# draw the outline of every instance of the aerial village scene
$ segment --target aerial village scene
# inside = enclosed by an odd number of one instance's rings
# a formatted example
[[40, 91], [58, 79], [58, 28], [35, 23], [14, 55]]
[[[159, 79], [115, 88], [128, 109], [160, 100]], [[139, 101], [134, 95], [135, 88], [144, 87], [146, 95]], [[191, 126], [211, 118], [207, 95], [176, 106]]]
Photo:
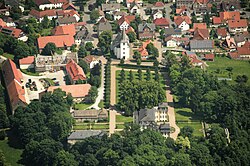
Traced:
[[14, 165], [43, 166], [188, 166], [249, 166], [250, 160], [250, 72], [250, 0], [245, 0], [0, 0], [0, 166]]

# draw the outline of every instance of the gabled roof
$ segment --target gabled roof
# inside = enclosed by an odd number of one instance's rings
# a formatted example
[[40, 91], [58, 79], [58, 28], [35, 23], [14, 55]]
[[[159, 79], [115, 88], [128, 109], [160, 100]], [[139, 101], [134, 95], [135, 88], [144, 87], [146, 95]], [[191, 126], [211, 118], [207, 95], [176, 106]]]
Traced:
[[213, 41], [211, 40], [191, 40], [190, 43], [190, 48], [193, 49], [213, 49], [214, 45]]
[[143, 23], [145, 24], [141, 23], [143, 24], [139, 24], [138, 29], [139, 32], [143, 32], [145, 28], [149, 28], [151, 30], [149, 31], [154, 31], [155, 29], [155, 24], [151, 23]]
[[35, 59], [34, 56], [30, 56], [23, 58], [19, 60], [19, 64], [22, 65], [33, 64]]
[[117, 22], [119, 26], [120, 25], [121, 25], [125, 22], [128, 24], [130, 24], [130, 22], [126, 17], [124, 14]]
[[215, 58], [214, 54], [205, 54], [204, 58], [208, 60], [213, 60]]
[[75, 17], [73, 16], [66, 16], [62, 17], [59, 17], [57, 20], [60, 25], [63, 24], [68, 24], [77, 23], [77, 21]]
[[217, 35], [219, 36], [226, 37], [227, 35], [227, 29], [225, 28], [218, 28], [216, 31]]
[[1, 27], [5, 27], [6, 26], [6, 22], [3, 21], [1, 17], [0, 19], [0, 25]]
[[112, 31], [112, 27], [110, 23], [108, 22], [100, 22], [98, 25], [98, 31]]
[[37, 39], [38, 43], [39, 50], [40, 49], [41, 49], [45, 47], [47, 43], [51, 42], [54, 43], [55, 43], [56, 47], [61, 48], [66, 46], [69, 47], [73, 45], [75, 41], [74, 42], [74, 37], [71, 35], [59, 35], [55, 36], [48, 36], [40, 37]]
[[68, 24], [70, 25], [57, 26], [51, 31], [53, 35], [69, 35], [74, 36], [76, 33], [75, 25], [73, 24]]
[[176, 9], [176, 14], [181, 14], [182, 12], [187, 10], [188, 9], [184, 6], [180, 6], [182, 7]]
[[57, 14], [55, 9], [46, 10], [42, 11], [34, 10], [36, 9], [31, 9], [30, 14], [35, 17], [38, 18], [43, 18], [45, 16], [56, 16]]
[[164, 7], [164, 3], [160, 1], [157, 2], [153, 5], [156, 7]]
[[12, 36], [16, 38], [19, 38], [22, 32], [22, 30], [17, 28], [9, 27], [0, 27], [0, 32], [2, 32], [4, 34]]
[[117, 3], [114, 3], [110, 4], [102, 4], [102, 10], [105, 11], [114, 11], [121, 8], [121, 5]]
[[240, 12], [238, 11], [226, 11], [224, 12], [220, 12], [219, 15], [222, 21], [235, 20], [240, 20]]
[[180, 28], [175, 28], [177, 29], [171, 28], [166, 28], [165, 30], [165, 34], [164, 32], [165, 36], [174, 35], [181, 35], [182, 33]]
[[223, 23], [222, 22], [221, 18], [219, 17], [213, 17], [213, 24], [216, 25]]
[[12, 108], [16, 107], [17, 103], [20, 101], [22, 101], [25, 105], [26, 103], [25, 95], [25, 91], [23, 88], [21, 84], [22, 83], [21, 81], [23, 78], [21, 73], [20, 70], [18, 70], [15, 64], [12, 60], [8, 59], [3, 63], [2, 69], [3, 75], [10, 100], [10, 101]]
[[84, 59], [84, 61], [88, 63], [89, 64], [94, 61], [96, 61], [96, 58], [95, 57], [91, 55], [87, 55]]
[[127, 15], [126, 18], [127, 18], [129, 22], [131, 22], [135, 20], [135, 15]]
[[237, 50], [239, 55], [250, 55], [250, 48], [248, 47], [249, 48], [245, 47], [238, 47]]
[[226, 38], [226, 42], [228, 47], [230, 48], [231, 47], [236, 47], [236, 44], [234, 38]]
[[80, 131], [76, 131], [72, 132], [68, 138], [66, 139], [71, 140], [82, 140], [86, 138], [93, 137], [101, 137], [106, 133], [100, 130], [82, 130]]
[[86, 80], [86, 78], [85, 74], [83, 70], [79, 65], [75, 63], [75, 61], [71, 59], [67, 64], [66, 66], [66, 70], [69, 75], [71, 78], [71, 79], [75, 81], [80, 80]]
[[194, 31], [196, 28], [201, 29], [207, 29], [207, 27], [206, 23], [194, 23], [193, 26]]
[[151, 40], [148, 40], [144, 42], [143, 41], [142, 45], [138, 50], [143, 58], [144, 57], [145, 57], [149, 55], [147, 49], [146, 48], [149, 43], [151, 43]]
[[76, 9], [76, 8], [72, 3], [68, 2], [66, 4], [65, 2], [62, 6], [62, 9], [65, 10], [69, 8], [70, 7], [74, 9], [75, 11]]
[[167, 18], [157, 18], [152, 22], [157, 26], [169, 26], [169, 22]]
[[247, 27], [248, 25], [248, 23], [246, 19], [241, 19], [239, 20], [229, 20], [228, 23], [229, 28], [234, 28]]
[[209, 37], [209, 33], [208, 29], [198, 29], [196, 28], [194, 32], [194, 36], [193, 39], [198, 40], [202, 40], [210, 38]]
[[83, 98], [88, 95], [89, 91], [91, 87], [91, 85], [89, 84], [77, 84], [75, 85], [70, 85], [54, 86], [50, 86], [47, 91], [52, 92], [57, 89], [59, 88], [66, 92], [66, 94], [70, 93], [71, 94], [73, 98]]
[[187, 24], [192, 24], [192, 22], [190, 18], [191, 17], [185, 16], [175, 16], [174, 19], [175, 24], [178, 26], [183, 22], [185, 21]]

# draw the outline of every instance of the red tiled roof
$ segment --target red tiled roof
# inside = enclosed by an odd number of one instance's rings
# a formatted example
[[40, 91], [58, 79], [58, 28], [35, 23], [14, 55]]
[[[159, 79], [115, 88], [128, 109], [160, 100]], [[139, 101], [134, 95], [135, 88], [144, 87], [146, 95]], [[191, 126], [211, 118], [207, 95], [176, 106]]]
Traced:
[[250, 48], [244, 47], [238, 47], [237, 50], [239, 55], [250, 55]]
[[126, 3], [131, 3], [140, 1], [142, 0], [126, 0]]
[[130, 32], [135, 32], [135, 31], [130, 25], [129, 28], [124, 32], [127, 34]]
[[159, 1], [155, 3], [154, 6], [157, 7], [164, 7], [164, 3]]
[[126, 18], [127, 18], [129, 22], [131, 22], [135, 20], [135, 15], [127, 15]]
[[123, 16], [117, 21], [118, 25], [122, 25], [125, 21], [127, 24], [130, 24], [130, 21], [126, 18], [127, 17], [123, 15]]
[[11, 27], [9, 27], [5, 26], [7, 27], [2, 27], [2, 29], [0, 29], [0, 31], [4, 30], [8, 30], [12, 32], [11, 33], [10, 35], [16, 38], [19, 38], [22, 32], [22, 30], [17, 28]]
[[80, 80], [86, 80], [86, 77], [84, 72], [82, 68], [71, 59], [67, 64], [66, 66], [66, 70], [69, 75], [71, 78], [71, 79], [75, 81]]
[[20, 65], [33, 64], [35, 59], [34, 56], [30, 56], [23, 58], [19, 60], [19, 63]]
[[177, 25], [179, 26], [184, 20], [187, 24], [191, 24], [192, 23], [191, 19], [187, 16], [175, 16], [174, 19], [174, 21], [176, 24]]
[[209, 37], [209, 33], [208, 29], [195, 29], [194, 34], [194, 35], [193, 39], [198, 40], [202, 40], [210, 38]]
[[217, 31], [217, 35], [224, 37], [228, 36], [227, 35], [227, 29], [225, 28], [219, 28], [215, 31]]
[[216, 25], [223, 23], [222, 22], [221, 18], [219, 17], [213, 17], [213, 24]]
[[70, 25], [59, 26], [55, 27], [52, 31], [52, 34], [55, 35], [68, 35], [66, 34], [74, 36], [76, 33], [75, 25], [73, 24], [68, 24]]
[[151, 40], [147, 40], [145, 43], [144, 41], [142, 45], [138, 50], [143, 58], [144, 57], [145, 57], [149, 55], [147, 49], [146, 48], [149, 43], [151, 43]]
[[88, 63], [90, 63], [96, 60], [94, 56], [90, 55], [88, 55], [84, 58], [84, 62], [85, 61]]
[[80, 16], [77, 11], [73, 10], [57, 10], [56, 12], [58, 16], [74, 16], [76, 14], [78, 16]]
[[205, 59], [209, 60], [213, 60], [215, 56], [213, 55], [215, 54], [205, 54]]
[[183, 11], [187, 10], [185, 6], [181, 6], [181, 7], [176, 9], [176, 14], [181, 14]]
[[25, 104], [26, 104], [25, 94], [25, 90], [23, 88], [21, 84], [22, 83], [21, 80], [23, 78], [21, 73], [20, 70], [18, 70], [15, 64], [12, 60], [8, 59], [4, 63], [2, 69], [3, 74], [9, 97], [12, 108], [16, 106], [20, 100], [21, 101]]
[[219, 15], [220, 15], [220, 19], [223, 21], [234, 20], [240, 20], [240, 12], [238, 11], [228, 11], [224, 12], [220, 12]]
[[73, 45], [75, 41], [74, 42], [74, 37], [71, 35], [59, 35], [55, 36], [48, 36], [40, 37], [37, 39], [38, 43], [39, 50], [40, 49], [41, 49], [45, 47], [47, 43], [48, 43], [50, 42], [55, 43], [56, 47], [61, 48], [65, 46], [69, 47]]
[[239, 58], [239, 56], [238, 52], [230, 52], [229, 55], [230, 58], [235, 59]]
[[62, 6], [62, 9], [65, 10], [69, 7], [72, 7], [75, 11], [76, 9], [76, 8], [72, 3], [66, 2], [68, 3], [64, 3]]
[[248, 23], [246, 19], [241, 19], [239, 20], [229, 20], [228, 23], [229, 28], [234, 28], [247, 27], [248, 25]]
[[46, 10], [42, 11], [38, 11], [34, 9], [33, 8], [30, 12], [30, 14], [37, 18], [43, 18], [45, 16], [56, 16], [57, 14], [56, 15], [56, 10], [54, 9]]
[[167, 18], [157, 18], [152, 22], [157, 26], [169, 26], [169, 22]]
[[250, 41], [246, 41], [244, 45], [242, 47], [246, 48], [250, 48]]
[[207, 27], [206, 23], [194, 23], [193, 26], [194, 31], [196, 28], [201, 29], [207, 29]]
[[91, 85], [89, 84], [78, 84], [74, 85], [70, 85], [56, 86], [50, 86], [48, 89], [49, 92], [53, 92], [54, 90], [59, 88], [66, 92], [66, 94], [71, 93], [72, 97], [75, 98], [83, 98], [88, 95], [89, 91], [91, 87]]
[[0, 26], [5, 27], [6, 26], [6, 22], [4, 22], [0, 17]]

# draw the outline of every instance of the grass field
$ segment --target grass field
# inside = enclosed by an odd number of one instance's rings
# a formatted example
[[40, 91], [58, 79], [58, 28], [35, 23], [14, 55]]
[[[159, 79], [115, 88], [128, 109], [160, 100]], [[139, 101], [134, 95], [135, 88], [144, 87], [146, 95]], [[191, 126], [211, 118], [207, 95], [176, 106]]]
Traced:
[[116, 118], [116, 122], [125, 122], [123, 123], [129, 122], [133, 122], [133, 117], [128, 117], [120, 115], [117, 115]]
[[75, 130], [87, 130], [91, 129], [96, 130], [109, 129], [109, 125], [108, 121], [107, 123], [96, 123], [92, 122], [94, 123], [88, 122], [90, 123], [86, 122], [84, 124], [84, 122], [82, 123], [76, 123], [75, 127], [74, 125], [73, 128]]
[[[233, 68], [232, 73], [232, 77], [234, 81], [237, 75], [243, 75], [243, 74], [248, 76], [249, 79], [250, 77], [250, 64], [248, 61], [236, 60], [230, 59], [227, 57], [216, 57], [214, 62], [208, 62], [206, 63], [210, 66], [207, 67], [208, 72], [209, 72], [219, 77], [229, 77], [229, 74], [230, 72], [226, 70], [228, 67], [232, 67]], [[250, 84], [250, 81], [248, 81], [248, 84]]]
[[[116, 73], [116, 103], [118, 103], [119, 99], [119, 85], [120, 85], [119, 81], [120, 77], [120, 73], [122, 69], [121, 70], [117, 70]], [[160, 83], [162, 87], [165, 87], [165, 82], [162, 75], [159, 72], [160, 76]], [[142, 70], [142, 79], [145, 80], [146, 78], [146, 70]], [[133, 71], [134, 79], [138, 79], [137, 80], [139, 79], [137, 71]], [[129, 79], [129, 75], [130, 71], [125, 70], [125, 75], [127, 79]], [[154, 72], [151, 71], [151, 79], [154, 79], [155, 75], [154, 77]]]
[[9, 146], [7, 138], [6, 140], [1, 140], [0, 143], [0, 150], [2, 150], [4, 154], [5, 158], [7, 162], [8, 163], [13, 166], [17, 166], [21, 164], [18, 164], [18, 162], [21, 158], [21, 155], [23, 150], [19, 149], [15, 149], [15, 148]]
[[200, 121], [199, 117], [195, 116], [193, 112], [192, 113], [191, 109], [187, 108], [175, 108], [176, 122], [179, 127], [182, 128], [185, 126], [190, 126], [194, 128], [194, 136], [203, 136], [202, 129], [202, 125]]
[[77, 110], [84, 110], [91, 106], [93, 104], [89, 104], [80, 103], [76, 104], [75, 103], [74, 108]]

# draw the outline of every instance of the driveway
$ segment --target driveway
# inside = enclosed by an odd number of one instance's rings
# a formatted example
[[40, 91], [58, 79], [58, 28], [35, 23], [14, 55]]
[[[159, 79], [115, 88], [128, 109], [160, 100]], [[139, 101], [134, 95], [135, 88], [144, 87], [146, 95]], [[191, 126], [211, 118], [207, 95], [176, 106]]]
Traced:
[[105, 76], [104, 78], [105, 74], [105, 70], [104, 70], [107, 60], [102, 56], [99, 60], [103, 61], [102, 62], [101, 73], [101, 85], [98, 89], [98, 95], [94, 104], [89, 107], [89, 108], [93, 108], [98, 110], [100, 109], [98, 105], [100, 102], [100, 101], [104, 99], [104, 88]]
[[110, 113], [109, 128], [109, 135], [113, 134], [115, 132], [116, 124], [116, 116], [117, 112], [114, 110], [110, 110], [109, 113]]

